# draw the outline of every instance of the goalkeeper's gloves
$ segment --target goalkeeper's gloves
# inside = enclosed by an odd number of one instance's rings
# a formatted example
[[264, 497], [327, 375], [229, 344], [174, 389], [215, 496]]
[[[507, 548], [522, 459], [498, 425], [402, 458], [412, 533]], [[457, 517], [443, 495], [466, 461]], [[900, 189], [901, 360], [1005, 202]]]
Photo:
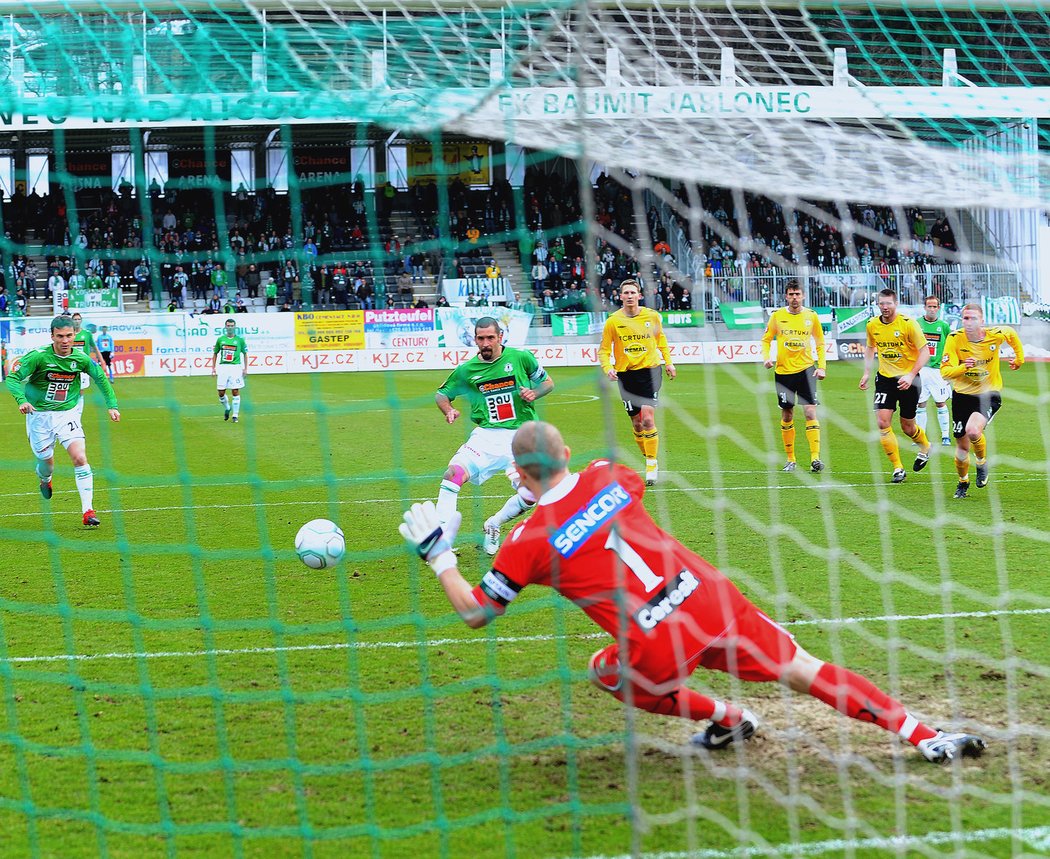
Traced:
[[413, 504], [404, 514], [404, 521], [399, 527], [399, 531], [408, 544], [429, 564], [438, 577], [445, 572], [459, 563], [452, 549], [453, 544], [461, 524], [462, 514], [456, 511], [446, 523], [440, 523], [435, 504], [431, 501]]

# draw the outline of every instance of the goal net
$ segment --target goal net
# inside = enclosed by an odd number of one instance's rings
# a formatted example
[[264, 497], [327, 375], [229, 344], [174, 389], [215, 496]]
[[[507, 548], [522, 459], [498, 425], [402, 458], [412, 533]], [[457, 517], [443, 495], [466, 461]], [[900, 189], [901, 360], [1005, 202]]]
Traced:
[[[112, 423], [94, 380], [81, 417], [100, 528], [82, 529], [85, 482], [58, 446], [51, 499], [41, 499], [23, 418], [11, 400], [0, 414], [0, 687], [0, 825], [7, 855], [466, 856], [1021, 856], [1050, 852], [1048, 674], [1050, 439], [1046, 260], [1048, 55], [1046, 10], [1037, 3], [518, 3], [202, 1], [178, 4], [49, 0], [1, 5], [0, 164], [4, 373], [50, 339], [50, 318], [68, 310], [108, 359], [122, 420]], [[840, 714], [809, 696], [700, 669], [689, 688], [748, 707], [762, 722], [756, 737], [717, 754], [688, 743], [704, 725], [629, 709], [586, 681], [589, 655], [610, 641], [574, 604], [532, 587], [493, 626], [468, 631], [396, 531], [407, 506], [436, 496], [447, 462], [471, 430], [466, 415], [449, 427], [433, 396], [451, 369], [474, 356], [473, 321], [496, 316], [509, 346], [531, 350], [556, 382], [538, 413], [562, 429], [577, 470], [598, 457], [646, 467], [616, 389], [597, 370], [599, 336], [629, 276], [660, 315], [678, 377], [664, 382], [657, 417], [660, 477], [644, 502], [655, 521], [722, 571], [813, 655], [865, 675], [925, 723], [986, 738], [985, 757], [935, 768], [896, 736]], [[895, 486], [862, 374], [866, 323], [887, 287], [905, 316], [922, 316], [932, 295], [939, 318], [957, 330], [965, 305], [1018, 332], [1027, 361], [1014, 373], [1003, 358], [1003, 407], [987, 430], [989, 482], [959, 499], [952, 406], [923, 405], [931, 461], [916, 474], [913, 442], [892, 422], [907, 480]], [[792, 452], [761, 335], [793, 282], [821, 320], [827, 364], [814, 428], [799, 406]], [[482, 527], [512, 492], [503, 476], [461, 491], [460, 570], [474, 583], [490, 568]], [[331, 569], [308, 570], [292, 548], [298, 527], [315, 517], [333, 520], [346, 534], [347, 556]], [[217, 398], [211, 363], [228, 318], [247, 345], [247, 375], [237, 397]]]

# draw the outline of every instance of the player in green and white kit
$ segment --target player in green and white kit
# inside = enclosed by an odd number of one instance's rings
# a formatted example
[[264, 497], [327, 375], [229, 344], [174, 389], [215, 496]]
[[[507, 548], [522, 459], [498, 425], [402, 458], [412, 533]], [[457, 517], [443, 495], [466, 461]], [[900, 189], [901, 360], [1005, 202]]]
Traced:
[[57, 316], [51, 322], [52, 345], [39, 347], [23, 356], [16, 367], [8, 376], [5, 383], [26, 419], [27, 434], [37, 462], [36, 471], [40, 481], [40, 490], [45, 499], [51, 499], [53, 492], [54, 448], [56, 441], [64, 446], [73, 464], [76, 484], [81, 499], [84, 525], [94, 527], [100, 524], [93, 508], [93, 474], [86, 457], [85, 438], [80, 418], [82, 403], [80, 377], [83, 372], [95, 380], [104, 395], [111, 420], [120, 421], [116, 397], [103, 369], [85, 354], [73, 348], [75, 332], [73, 320], [67, 316]]
[[951, 331], [950, 325], [940, 318], [940, 300], [932, 295], [925, 298], [925, 315], [917, 320], [926, 337], [930, 353], [929, 362], [919, 371], [922, 384], [917, 408], [916, 421], [919, 427], [925, 431], [928, 419], [927, 402], [932, 396], [936, 405], [943, 446], [951, 446], [949, 415], [947, 400], [951, 395], [951, 386], [941, 375], [941, 367], [946, 340]]
[[[232, 419], [235, 423], [239, 421], [240, 389], [244, 387], [247, 373], [247, 347], [243, 337], [236, 335], [236, 321], [228, 318], [225, 323], [225, 333], [218, 338], [213, 349], [212, 375], [216, 376], [219, 401], [224, 409], [224, 420]], [[227, 389], [231, 389], [232, 401], [227, 395]]]
[[[72, 319], [74, 330], [73, 350], [82, 352], [101, 366], [105, 366], [91, 331], [82, 327], [82, 317], [80, 313], [73, 313]], [[90, 376], [84, 372], [81, 376], [81, 386], [84, 391], [90, 387]], [[84, 402], [82, 397], [77, 408], [82, 414]]]
[[478, 355], [456, 368], [436, 392], [435, 399], [448, 424], [454, 423], [461, 414], [451, 403], [457, 396], [466, 395], [470, 405], [470, 419], [476, 426], [467, 440], [453, 456], [441, 482], [437, 504], [438, 518], [444, 523], [459, 515], [456, 510], [460, 488], [467, 481], [480, 485], [501, 471], [506, 474], [515, 491], [499, 512], [485, 521], [485, 551], [492, 556], [498, 551], [501, 525], [533, 507], [537, 500], [521, 485], [511, 451], [511, 442], [517, 428], [527, 421], [536, 420], [535, 401], [551, 392], [555, 385], [532, 352], [502, 346], [502, 329], [493, 317], [481, 317], [475, 323], [475, 342], [478, 348]]

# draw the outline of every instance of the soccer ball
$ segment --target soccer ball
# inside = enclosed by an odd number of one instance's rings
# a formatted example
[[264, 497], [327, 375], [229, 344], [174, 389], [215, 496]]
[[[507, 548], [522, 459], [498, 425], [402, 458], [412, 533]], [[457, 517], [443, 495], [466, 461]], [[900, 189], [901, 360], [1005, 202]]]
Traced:
[[342, 558], [345, 552], [345, 539], [342, 530], [332, 522], [326, 519], [316, 519], [308, 522], [299, 529], [295, 539], [295, 549], [300, 560], [307, 566], [313, 569], [322, 569], [337, 564]]

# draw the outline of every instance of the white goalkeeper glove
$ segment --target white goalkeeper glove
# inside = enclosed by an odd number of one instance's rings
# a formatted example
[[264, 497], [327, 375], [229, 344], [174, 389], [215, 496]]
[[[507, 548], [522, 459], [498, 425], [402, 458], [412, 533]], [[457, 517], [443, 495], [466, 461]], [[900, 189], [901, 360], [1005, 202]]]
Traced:
[[413, 504], [404, 514], [404, 521], [399, 527], [399, 532], [406, 541], [431, 567], [438, 577], [458, 563], [452, 548], [462, 520], [461, 512], [455, 512], [446, 523], [440, 523], [435, 504], [431, 501]]

